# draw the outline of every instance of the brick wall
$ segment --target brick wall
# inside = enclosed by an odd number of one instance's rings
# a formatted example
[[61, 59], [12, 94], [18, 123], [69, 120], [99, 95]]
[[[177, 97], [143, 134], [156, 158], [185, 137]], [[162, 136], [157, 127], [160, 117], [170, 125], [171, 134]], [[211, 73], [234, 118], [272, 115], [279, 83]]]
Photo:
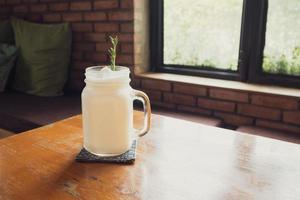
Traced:
[[[31, 21], [45, 23], [71, 22], [73, 33], [73, 46], [71, 70], [68, 88], [80, 91], [84, 85], [84, 71], [85, 67], [93, 65], [101, 65], [109, 63], [109, 59], [106, 52], [109, 46], [108, 35], [118, 35], [120, 39], [119, 52], [117, 63], [120, 65], [135, 66], [138, 72], [142, 72], [146, 69], [141, 70], [136, 66], [148, 59], [147, 55], [141, 56], [133, 56], [148, 52], [147, 44], [144, 36], [147, 24], [141, 22], [147, 6], [147, 0], [0, 0], [0, 19], [16, 16]], [[228, 124], [237, 126], [244, 125], [254, 125], [297, 133], [300, 133], [300, 99], [296, 98], [263, 94], [251, 92], [223, 89], [175, 82], [170, 82], [152, 79], [144, 79], [133, 77], [132, 85], [136, 88], [142, 89], [149, 95], [153, 105], [183, 112], [188, 112], [217, 117], [221, 119]], [[134, 16], [139, 19], [134, 22]], [[146, 16], [144, 16], [146, 22]]]
[[69, 89], [80, 91], [84, 85], [84, 69], [89, 66], [96, 65], [109, 64], [109, 58], [107, 54], [107, 50], [110, 45], [108, 38], [109, 35], [118, 35], [120, 40], [118, 58], [117, 63], [120, 65], [133, 66], [133, 62], [134, 58], [133, 53], [133, 0], [0, 0], [0, 19], [5, 19], [14, 16], [34, 22], [45, 23], [51, 23], [70, 22], [73, 30], [73, 46], [71, 70], [68, 86]]
[[159, 80], [145, 78], [147, 79], [135, 79], [135, 87], [144, 90], [149, 96], [153, 105], [159, 107], [185, 112], [187, 112], [216, 117], [221, 119], [227, 124], [236, 126], [247, 125], [253, 125], [296, 133], [300, 134], [300, 98], [275, 95], [271, 95], [260, 93], [210, 87]]

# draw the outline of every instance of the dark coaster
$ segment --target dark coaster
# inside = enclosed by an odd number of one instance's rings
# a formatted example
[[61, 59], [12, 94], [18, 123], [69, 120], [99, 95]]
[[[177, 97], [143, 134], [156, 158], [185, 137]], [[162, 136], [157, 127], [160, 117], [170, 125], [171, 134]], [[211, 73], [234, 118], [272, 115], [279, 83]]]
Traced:
[[81, 162], [90, 162], [109, 163], [130, 164], [134, 163], [136, 156], [136, 150], [137, 142], [138, 141], [134, 140], [131, 148], [126, 152], [120, 155], [108, 157], [99, 156], [91, 153], [84, 148], [83, 148], [77, 156], [76, 159], [76, 161]]

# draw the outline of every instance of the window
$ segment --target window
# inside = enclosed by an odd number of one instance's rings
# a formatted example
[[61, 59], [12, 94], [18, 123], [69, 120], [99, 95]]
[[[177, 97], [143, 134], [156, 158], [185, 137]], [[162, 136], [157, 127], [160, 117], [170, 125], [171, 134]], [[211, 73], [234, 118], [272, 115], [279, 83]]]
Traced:
[[284, 85], [289, 86], [300, 87], [300, 0], [289, 0], [285, 1], [277, 0], [222, 0], [218, 1], [204, 0], [151, 0], [151, 61], [156, 71], [220, 78], [243, 81]]
[[186, 0], [183, 5], [182, 0], [164, 0], [164, 25], [163, 29], [164, 33], [164, 48], [163, 56], [164, 64], [213, 68], [237, 71], [237, 65], [239, 48], [240, 28], [242, 16], [242, 1], [238, 0], [224, 0], [220, 1], [202, 0], [203, 1]]

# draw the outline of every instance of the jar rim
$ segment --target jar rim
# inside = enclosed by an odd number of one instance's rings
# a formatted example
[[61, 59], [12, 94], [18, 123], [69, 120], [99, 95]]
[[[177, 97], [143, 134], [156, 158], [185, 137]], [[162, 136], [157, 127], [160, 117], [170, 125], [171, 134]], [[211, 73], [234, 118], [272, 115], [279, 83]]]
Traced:
[[[109, 67], [106, 65], [102, 65], [98, 66], [91, 66], [86, 68], [85, 71], [86, 73], [91, 72], [98, 72], [105, 67]], [[117, 70], [113, 72], [119, 73], [121, 72], [125, 73], [123, 72], [128, 72], [130, 71], [128, 67], [122, 66], [116, 66], [116, 68]]]
[[86, 78], [85, 81], [98, 82], [104, 83], [105, 82], [122, 82], [130, 80], [129, 76], [130, 72], [129, 68], [128, 67], [120, 66], [116, 66], [116, 68], [117, 70], [112, 72], [109, 76], [104, 75], [106, 74], [102, 74], [98, 73], [105, 67], [108, 67], [106, 66], [92, 66], [87, 68], [86, 67], [85, 74]]

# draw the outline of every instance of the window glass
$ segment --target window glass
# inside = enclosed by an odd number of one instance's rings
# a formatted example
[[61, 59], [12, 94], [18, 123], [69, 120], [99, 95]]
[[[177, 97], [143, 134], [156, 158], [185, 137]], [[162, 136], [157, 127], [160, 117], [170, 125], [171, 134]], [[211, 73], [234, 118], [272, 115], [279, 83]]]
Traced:
[[237, 70], [241, 23], [243, 7], [243, 0], [220, 0], [216, 1], [208, 0], [164, 0], [164, 45], [163, 54], [164, 64], [168, 65], [183, 65], [199, 67], [205, 67], [229, 70]]
[[300, 0], [288, 0], [284, 1], [280, 0], [270, 0], [269, 3], [267, 23], [266, 39], [264, 53], [263, 68], [264, 72], [275, 74], [295, 75], [298, 76], [300, 75]]

